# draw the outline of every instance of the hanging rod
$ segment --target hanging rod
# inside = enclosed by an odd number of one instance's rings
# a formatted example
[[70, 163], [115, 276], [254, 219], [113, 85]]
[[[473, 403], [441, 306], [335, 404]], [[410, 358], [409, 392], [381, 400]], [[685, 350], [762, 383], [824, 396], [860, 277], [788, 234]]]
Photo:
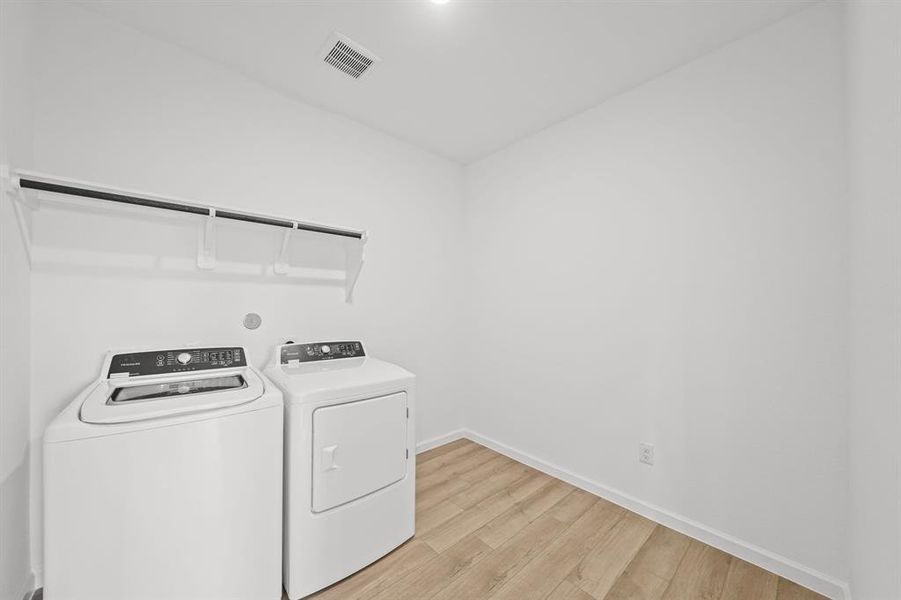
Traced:
[[364, 231], [341, 228], [262, 215], [215, 208], [152, 195], [122, 190], [33, 173], [17, 172], [13, 179], [13, 186], [20, 188], [76, 196], [113, 202], [208, 216], [292, 229], [359, 239], [364, 239], [365, 235]]

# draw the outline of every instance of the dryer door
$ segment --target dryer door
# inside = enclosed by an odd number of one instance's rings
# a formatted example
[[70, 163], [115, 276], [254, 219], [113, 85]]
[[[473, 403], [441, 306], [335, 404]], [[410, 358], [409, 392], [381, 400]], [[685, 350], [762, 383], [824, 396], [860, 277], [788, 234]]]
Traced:
[[322, 512], [352, 501], [386, 487], [404, 478], [407, 464], [407, 404], [406, 393], [397, 393], [386, 396], [319, 408], [313, 412], [313, 472], [312, 511]]

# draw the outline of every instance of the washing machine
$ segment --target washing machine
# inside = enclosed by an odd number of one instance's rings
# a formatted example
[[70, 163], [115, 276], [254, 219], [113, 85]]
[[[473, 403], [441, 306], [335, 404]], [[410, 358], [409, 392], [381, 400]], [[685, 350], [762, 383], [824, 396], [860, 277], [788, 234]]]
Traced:
[[44, 599], [49, 600], [278, 600], [281, 596], [283, 410], [282, 393], [250, 365], [244, 348], [229, 346], [108, 353], [98, 379], [65, 408], [46, 429], [44, 439]]
[[278, 347], [265, 373], [284, 393], [285, 415], [284, 584], [290, 600], [297, 600], [343, 579], [393, 550], [414, 535], [415, 503], [414, 375], [396, 365], [367, 356], [360, 341], [289, 343]]

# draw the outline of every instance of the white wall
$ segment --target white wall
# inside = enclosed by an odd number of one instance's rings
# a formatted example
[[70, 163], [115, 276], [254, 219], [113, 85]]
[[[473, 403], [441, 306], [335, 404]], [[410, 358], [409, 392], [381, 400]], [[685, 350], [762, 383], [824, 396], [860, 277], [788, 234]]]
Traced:
[[[475, 432], [586, 479], [780, 556], [783, 572], [835, 594], [847, 576], [847, 433], [846, 429], [848, 233], [844, 189], [842, 32], [839, 6], [827, 5], [807, 10], [529, 138], [469, 167], [468, 219], [471, 237], [473, 386], [464, 421]], [[652, 469], [637, 462], [640, 441], [656, 445], [656, 464]]]
[[[901, 289], [899, 273], [898, 81], [884, 76], [898, 69], [898, 5], [854, 2], [844, 31], [837, 4], [812, 8], [566, 121], [461, 171], [451, 163], [333, 115], [293, 102], [200, 58], [74, 7], [41, 5], [33, 166], [43, 171], [253, 210], [370, 229], [372, 237], [354, 305], [345, 305], [336, 287], [258, 282], [200, 274], [184, 277], [158, 267], [135, 272], [41, 263], [30, 280], [9, 202], [2, 199], [0, 470], [0, 600], [17, 600], [29, 580], [27, 506], [31, 479], [32, 561], [41, 569], [40, 435], [47, 422], [93, 376], [108, 347], [214, 341], [245, 343], [259, 365], [281, 339], [363, 338], [373, 353], [405, 365], [419, 375], [419, 440], [465, 427], [574, 474], [775, 555], [790, 573], [831, 592], [851, 577], [856, 600], [901, 598], [897, 565], [901, 556], [901, 466], [892, 445], [899, 428]], [[153, 254], [190, 260], [195, 231], [185, 225], [46, 206], [35, 215], [35, 239], [58, 259], [92, 250], [124, 260]], [[27, 54], [31, 10], [26, 4], [2, 3], [2, 161], [28, 167], [31, 160], [31, 96]], [[269, 233], [223, 233], [219, 251], [240, 240], [271, 254], [279, 241]], [[851, 231], [847, 226], [845, 108], [850, 116]], [[637, 463], [638, 441], [657, 445], [653, 469]], [[263, 329], [248, 333], [239, 321], [251, 309], [264, 317]], [[29, 386], [31, 390], [31, 468], [28, 459]], [[474, 351], [468, 365], [458, 362], [461, 346]], [[467, 229], [459, 205], [467, 187]], [[847, 62], [843, 63], [841, 34], [847, 33]]]
[[850, 409], [851, 437], [851, 522], [852, 589], [855, 600], [901, 599], [901, 464], [898, 442], [901, 431], [901, 266], [901, 81], [901, 4], [893, 2], [852, 1], [847, 6], [847, 24], [852, 268], [852, 359]]
[[[38, 266], [33, 276], [33, 454], [39, 460], [42, 429], [98, 372], [106, 349], [136, 344], [168, 346], [186, 341], [227, 341], [248, 346], [255, 364], [265, 364], [274, 345], [286, 339], [363, 339], [371, 353], [409, 368], [418, 375], [418, 440], [424, 440], [459, 428], [461, 299], [462, 173], [457, 165], [346, 120], [290, 100], [200, 58], [74, 7], [42, 5], [36, 113], [35, 168], [41, 171], [240, 208], [368, 230], [371, 238], [354, 305], [345, 305], [339, 288], [221, 279], [201, 275], [181, 279], [164, 271], [128, 273]], [[35, 214], [35, 243], [50, 248], [63, 239], [78, 250], [93, 248], [108, 255], [133, 251], [128, 235], [140, 238], [144, 252], [148, 231], [155, 231], [162, 243], [175, 243], [177, 257], [192, 259], [194, 230], [187, 230], [188, 253], [179, 254], [185, 231], [171, 225], [43, 208]], [[40, 565], [40, 460], [33, 467], [35, 564]], [[260, 312], [265, 324], [254, 333], [241, 328], [244, 313]], [[251, 238], [266, 245], [261, 252], [274, 258], [278, 240]], [[223, 255], [236, 250], [220, 237], [219, 248]]]
[[[32, 579], [29, 558], [29, 376], [30, 347], [29, 312], [29, 269], [25, 246], [19, 231], [11, 199], [7, 195], [7, 180], [0, 183], [0, 600], [20, 600], [31, 587]], [[30, 164], [32, 136], [31, 85], [32, 46], [34, 5], [30, 2], [0, 2], [0, 165], [13, 161], [26, 167]]]

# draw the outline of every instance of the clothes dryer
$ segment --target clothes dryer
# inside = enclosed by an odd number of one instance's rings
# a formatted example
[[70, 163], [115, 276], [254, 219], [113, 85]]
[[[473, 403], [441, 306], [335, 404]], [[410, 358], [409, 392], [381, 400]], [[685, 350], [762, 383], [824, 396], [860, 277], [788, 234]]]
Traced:
[[285, 499], [284, 584], [290, 600], [296, 600], [335, 583], [388, 553], [414, 535], [415, 493], [414, 376], [402, 367], [367, 356], [360, 341], [285, 344], [277, 348], [265, 374], [285, 393]]

